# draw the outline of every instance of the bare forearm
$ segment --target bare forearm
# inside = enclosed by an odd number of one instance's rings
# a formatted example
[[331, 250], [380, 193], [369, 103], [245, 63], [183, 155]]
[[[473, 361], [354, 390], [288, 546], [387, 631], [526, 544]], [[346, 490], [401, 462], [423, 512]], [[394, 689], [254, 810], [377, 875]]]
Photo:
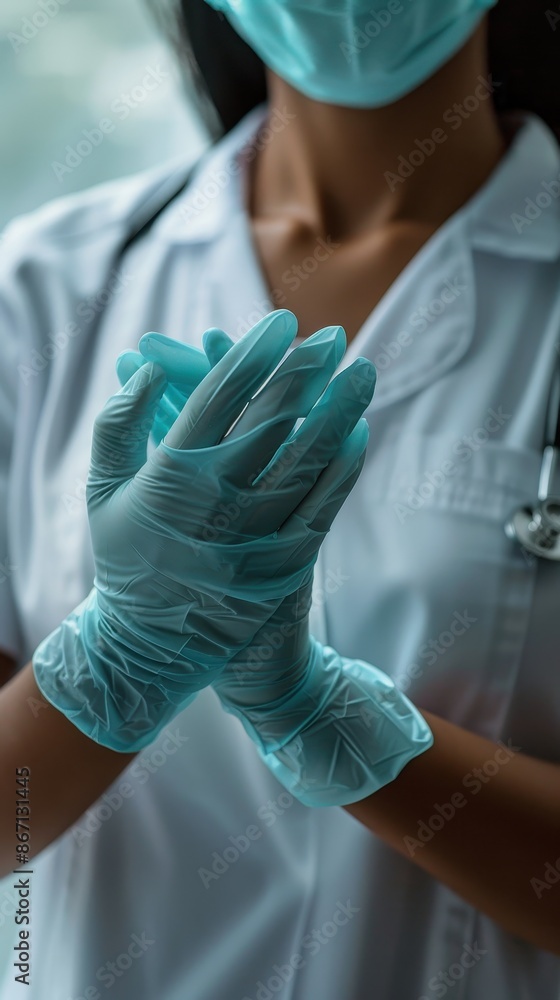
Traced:
[[46, 702], [36, 685], [30, 663], [0, 690], [0, 877], [16, 867], [16, 768], [29, 768], [30, 829], [30, 856], [36, 855], [72, 825], [103, 792], [135, 756], [117, 753], [100, 746], [82, 734], [59, 712]]
[[395, 781], [367, 799], [347, 807], [349, 812], [393, 847], [514, 934], [542, 948], [560, 955], [560, 883], [548, 884], [545, 875], [560, 857], [560, 767], [525, 756], [521, 748], [493, 743], [424, 712], [436, 740], [431, 749], [413, 760]]

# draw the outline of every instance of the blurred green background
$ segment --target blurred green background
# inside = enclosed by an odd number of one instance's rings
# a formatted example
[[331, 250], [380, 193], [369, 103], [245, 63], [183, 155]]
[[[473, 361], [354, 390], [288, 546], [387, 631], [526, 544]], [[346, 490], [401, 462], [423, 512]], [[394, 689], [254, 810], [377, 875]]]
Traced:
[[[107, 179], [132, 173], [182, 153], [195, 159], [205, 146], [206, 134], [184, 90], [172, 53], [160, 36], [144, 0], [0, 0], [0, 129], [1, 141], [0, 229], [10, 218], [49, 200]], [[65, 162], [69, 146], [74, 150], [83, 138], [83, 129], [91, 133], [105, 117], [111, 119], [114, 129], [79, 164], [64, 174], [52, 164]], [[149, 71], [154, 90], [146, 91], [141, 82]]]
[[[44, 202], [109, 179], [133, 173], [180, 154], [194, 161], [207, 144], [207, 135], [185, 91], [173, 57], [142, 0], [0, 0], [0, 133], [1, 139], [0, 230], [10, 218], [33, 209]], [[14, 931], [13, 876], [0, 884], [0, 967], [10, 961]], [[109, 118], [115, 128], [74, 167], [62, 173], [56, 163], [66, 166], [67, 146], [75, 150], [85, 131], [96, 130], [100, 120]], [[147, 91], [141, 84], [147, 73], [153, 90]]]

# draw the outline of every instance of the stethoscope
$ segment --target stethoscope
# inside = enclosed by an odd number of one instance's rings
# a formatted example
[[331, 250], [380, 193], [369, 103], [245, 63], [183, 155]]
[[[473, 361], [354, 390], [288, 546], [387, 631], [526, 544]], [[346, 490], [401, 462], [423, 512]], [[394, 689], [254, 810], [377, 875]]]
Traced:
[[[522, 508], [512, 515], [505, 526], [506, 536], [516, 541], [527, 552], [534, 556], [553, 561], [560, 561], [560, 363], [559, 359], [552, 386], [547, 417], [546, 440], [541, 469], [538, 493], [538, 502], [534, 508]], [[168, 207], [187, 187], [194, 172], [192, 165], [187, 171], [183, 166], [163, 183], [148, 202], [140, 207], [139, 217], [131, 219], [131, 228], [116, 253], [111, 265], [114, 269], [135, 243], [148, 232], [156, 221]], [[180, 178], [177, 184], [177, 172]]]
[[553, 561], [560, 561], [560, 359], [557, 365], [550, 396], [546, 428], [546, 440], [541, 469], [538, 492], [538, 502], [534, 508], [522, 508], [512, 515], [505, 526], [506, 535], [520, 544], [524, 550], [534, 556]]

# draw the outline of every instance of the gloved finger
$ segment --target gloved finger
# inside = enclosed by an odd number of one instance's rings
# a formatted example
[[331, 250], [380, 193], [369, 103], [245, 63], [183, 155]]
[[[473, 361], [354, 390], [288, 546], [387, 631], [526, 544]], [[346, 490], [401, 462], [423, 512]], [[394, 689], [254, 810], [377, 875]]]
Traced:
[[[173, 417], [171, 424], [175, 420], [178, 414], [182, 409], [191, 391], [188, 379], [187, 375], [181, 389], [169, 383], [160, 406]], [[146, 364], [146, 359], [139, 351], [127, 350], [119, 355], [116, 362], [117, 377], [123, 387], [133, 374]], [[167, 371], [164, 365], [160, 365], [169, 380], [172, 376], [172, 372]], [[188, 352], [185, 357], [185, 365], [192, 359], [192, 353]], [[192, 375], [193, 389], [196, 384]], [[158, 364], [154, 357], [153, 362]]]
[[118, 360], [118, 364], [126, 365], [125, 372], [129, 370], [133, 358], [141, 357], [141, 363], [148, 359], [160, 365], [165, 371], [170, 383], [181, 388], [187, 397], [209, 372], [225, 355], [234, 343], [224, 331], [212, 328], [203, 335], [203, 343], [204, 351], [176, 341], [163, 335], [153, 333], [145, 335], [140, 342], [141, 353], [126, 351]]
[[228, 441], [251, 434], [251, 447], [239, 452], [236, 468], [236, 480], [243, 487], [254, 482], [260, 470], [265, 467], [292, 431], [297, 420], [306, 416], [324, 391], [344, 355], [346, 338], [343, 328], [336, 326], [319, 331], [294, 350], [286, 359], [262, 389], [251, 401], [227, 437]]
[[212, 368], [225, 356], [233, 345], [234, 341], [223, 331], [213, 327], [204, 333], [202, 341], [204, 351]]
[[[209, 362], [206, 366], [199, 358], [193, 355], [193, 351], [202, 358], [202, 352], [159, 335], [152, 341], [151, 358], [164, 369], [169, 379], [179, 378], [181, 386], [169, 384], [160, 402], [152, 430], [152, 438], [157, 446], [163, 439], [177, 418], [194, 388], [208, 372], [227, 352], [234, 343], [223, 331], [211, 329], [203, 337], [204, 349]], [[123, 386], [145, 362], [144, 356], [138, 351], [128, 350], [120, 354], [116, 363], [117, 374]]]
[[329, 465], [322, 473], [314, 487], [297, 508], [276, 530], [274, 534], [275, 544], [279, 544], [279, 552], [285, 546], [289, 546], [294, 535], [301, 539], [301, 526], [302, 520], [309, 530], [308, 537], [298, 549], [297, 558], [302, 565], [314, 563], [326, 534], [329, 530], [335, 517], [355, 485], [363, 468], [369, 436], [367, 421], [362, 418], [341, 446]]
[[183, 399], [182, 403], [178, 408], [167, 399], [167, 392], [162, 398], [154, 419], [152, 430], [152, 438], [156, 446], [161, 442], [175, 422], [186, 400]]
[[[159, 403], [152, 429], [152, 438], [157, 446], [175, 421], [186, 401], [187, 396], [175, 387], [168, 385], [166, 390]], [[117, 374], [122, 386], [146, 363], [144, 358], [139, 352], [128, 350], [119, 355], [116, 364]]]
[[131, 350], [126, 350], [117, 357], [116, 364], [116, 370], [121, 386], [124, 386], [135, 373], [145, 364], [145, 360], [141, 354], [137, 351]]
[[211, 366], [204, 352], [188, 344], [184, 344], [158, 333], [148, 333], [143, 336], [139, 343], [139, 350], [145, 360], [155, 362], [165, 371], [169, 382], [178, 387], [188, 396], [203, 380], [211, 370]]
[[346, 347], [346, 336], [341, 326], [321, 329], [293, 351], [256, 396], [251, 401], [227, 437], [228, 441], [245, 436], [251, 436], [251, 448], [240, 453], [237, 465], [238, 481], [243, 485], [251, 485], [292, 431], [297, 420], [306, 416], [324, 391], [342, 358]]
[[117, 373], [122, 385], [147, 359], [157, 363], [165, 371], [170, 383], [163, 398], [158, 414], [159, 434], [166, 423], [164, 435], [174, 422], [194, 389], [217, 363], [221, 360], [233, 345], [234, 341], [222, 330], [212, 328], [203, 335], [204, 353], [191, 345], [186, 345], [160, 334], [149, 334], [140, 341], [144, 353], [125, 350], [117, 360]]
[[341, 326], [323, 328], [308, 338], [288, 356], [270, 379], [250, 402], [228, 436], [232, 438], [239, 437], [260, 425], [265, 425], [272, 420], [282, 420], [293, 426], [298, 418], [306, 416], [328, 384], [340, 362], [346, 349], [346, 336]]
[[[193, 390], [206, 375], [225, 355], [234, 343], [226, 333], [218, 329], [209, 329], [203, 336], [203, 345], [208, 364], [204, 365], [200, 358], [193, 358], [193, 350], [197, 355], [202, 353], [188, 345], [181, 344], [159, 335], [151, 341], [149, 351], [153, 360], [160, 364], [171, 381], [160, 403], [153, 426], [152, 437], [157, 446], [165, 437], [184, 407]], [[137, 357], [144, 361], [143, 355], [138, 352]], [[172, 384], [173, 378], [180, 384]], [[131, 364], [129, 359], [125, 358], [126, 363]]]
[[112, 396], [96, 419], [94, 424], [89, 486], [93, 487], [109, 480], [119, 482], [133, 477], [145, 463], [147, 455], [147, 444], [156, 411], [167, 384], [165, 373], [157, 366], [150, 363], [139, 369], [118, 393]]
[[365, 359], [357, 359], [351, 366], [343, 371], [330, 383], [325, 392], [298, 429], [278, 451], [271, 462], [254, 483], [255, 488], [266, 493], [270, 498], [266, 508], [269, 530], [274, 530], [286, 509], [297, 507], [314, 486], [322, 472], [330, 463], [347, 437], [351, 434], [373, 396], [376, 374], [374, 366]]
[[369, 425], [362, 417], [352, 432], [346, 439], [327, 467], [321, 474], [314, 487], [308, 494], [296, 512], [306, 523], [310, 529], [321, 533], [329, 531], [336, 516], [354, 487], [362, 471], [366, 455], [369, 438]]
[[166, 438], [164, 443], [170, 448], [207, 448], [218, 444], [237, 419], [247, 403], [277, 367], [297, 333], [297, 320], [292, 313], [282, 309], [263, 318], [243, 339], [235, 343], [194, 391]]

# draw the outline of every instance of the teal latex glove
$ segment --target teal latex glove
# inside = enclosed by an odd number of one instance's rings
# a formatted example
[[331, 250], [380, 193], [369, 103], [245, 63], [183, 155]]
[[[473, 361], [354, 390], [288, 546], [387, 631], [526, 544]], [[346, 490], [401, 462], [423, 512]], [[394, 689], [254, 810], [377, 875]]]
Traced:
[[[383, 672], [366, 662], [348, 660], [309, 635], [312, 576], [294, 593], [285, 598], [245, 649], [236, 654], [213, 684], [225, 709], [239, 718], [272, 772], [295, 797], [309, 806], [345, 805], [368, 796], [394, 779], [409, 761], [432, 746], [433, 736], [422, 715]], [[194, 359], [195, 350], [154, 333], [141, 340], [141, 353], [129, 352], [119, 359], [119, 374], [123, 380], [149, 357], [163, 366], [175, 387], [158, 412], [157, 433], [164, 433], [185, 400], [201, 357]], [[298, 511], [312, 529], [326, 534], [334, 518], [326, 498], [330, 486], [349, 491], [355, 480], [348, 472], [348, 450], [353, 448], [353, 436], [340, 435], [341, 447], [321, 476], [324, 496], [310, 493]], [[337, 409], [339, 424], [342, 428], [349, 399], [360, 397], [364, 406], [373, 393], [374, 379], [373, 367], [359, 363], [335, 380], [311, 413], [314, 420], [319, 420], [322, 405], [326, 416]], [[209, 364], [216, 364], [233, 345], [224, 332], [212, 329], [202, 340]], [[294, 476], [305, 475], [305, 470], [293, 469]]]
[[[95, 425], [87, 493], [88, 513], [96, 572], [94, 588], [87, 599], [40, 645], [32, 660], [40, 691], [84, 733], [114, 750], [135, 751], [144, 747], [199, 690], [216, 679], [226, 663], [244, 648], [285, 598], [310, 579], [322, 537], [297, 512], [310, 490], [331, 506], [334, 514], [348, 494], [338, 481], [325, 492], [319, 480], [342, 435], [335, 412], [330, 426], [315, 427], [317, 433], [294, 445], [290, 436], [295, 419], [305, 416], [333, 374], [344, 349], [344, 335], [338, 327], [322, 332], [306, 350], [307, 366], [298, 366], [293, 353], [270, 378], [294, 337], [298, 326], [291, 313], [281, 312], [267, 317], [218, 362], [193, 392], [158, 448], [146, 459], [147, 437], [167, 383], [163, 370], [150, 363], [139, 371], [106, 405]], [[357, 428], [344, 478], [354, 482], [363, 459], [368, 429]], [[304, 482], [290, 474], [295, 460], [310, 473]], [[353, 422], [357, 424], [364, 406], [355, 403]]]

